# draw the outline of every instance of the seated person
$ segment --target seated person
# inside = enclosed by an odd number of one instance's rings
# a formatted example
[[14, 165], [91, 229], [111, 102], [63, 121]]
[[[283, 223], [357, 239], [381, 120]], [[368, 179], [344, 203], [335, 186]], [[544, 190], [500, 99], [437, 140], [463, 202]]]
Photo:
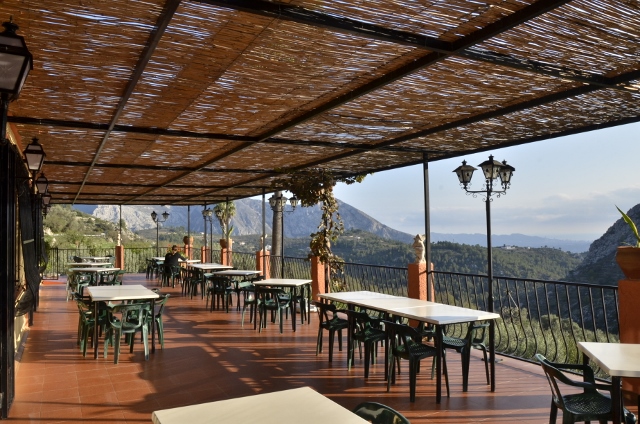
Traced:
[[172, 266], [179, 266], [179, 260], [183, 258], [181, 253], [179, 252], [178, 247], [177, 245], [173, 245], [171, 251], [166, 254], [165, 257], [164, 264], [166, 268], [168, 268]]

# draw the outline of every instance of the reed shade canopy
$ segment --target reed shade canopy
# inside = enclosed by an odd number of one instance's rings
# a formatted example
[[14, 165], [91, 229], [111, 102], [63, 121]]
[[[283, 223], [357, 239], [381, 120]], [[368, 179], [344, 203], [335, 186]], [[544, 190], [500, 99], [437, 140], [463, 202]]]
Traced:
[[4, 0], [0, 5], [0, 20], [12, 16], [33, 55], [33, 67], [8, 119], [16, 141], [38, 137], [47, 154], [44, 167], [55, 204], [203, 205], [258, 195], [283, 176], [282, 169], [323, 168], [342, 175], [376, 172], [573, 134], [639, 121], [640, 111], [640, 4], [637, 0], [429, 0], [313, 1], [209, 0]]

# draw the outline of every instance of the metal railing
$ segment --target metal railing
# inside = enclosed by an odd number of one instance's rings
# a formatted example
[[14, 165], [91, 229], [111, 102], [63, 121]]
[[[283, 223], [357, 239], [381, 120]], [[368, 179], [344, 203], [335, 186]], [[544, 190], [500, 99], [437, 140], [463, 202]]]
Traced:
[[[535, 353], [541, 353], [552, 361], [570, 363], [581, 363], [581, 357], [576, 344], [581, 341], [618, 342], [618, 302], [617, 287], [579, 283], [530, 279], [520, 279], [501, 276], [494, 279], [494, 311], [502, 317], [496, 321], [496, 352], [505, 355], [533, 362]], [[432, 272], [435, 291], [435, 301], [458, 306], [487, 310], [487, 276], [457, 273]], [[453, 326], [448, 331], [462, 333], [462, 326]]]
[[408, 278], [408, 268], [378, 266], [350, 263], [344, 263], [343, 270], [338, 275], [338, 279], [334, 282], [333, 287], [335, 291], [355, 291], [364, 290], [377, 292], [399, 296], [407, 296]]
[[75, 249], [66, 249], [52, 248], [47, 251], [48, 261], [47, 266], [43, 272], [44, 275], [49, 279], [57, 279], [59, 275], [66, 274], [68, 266], [65, 264], [74, 262], [73, 257], [76, 256], [80, 257], [97, 256], [115, 256], [115, 248], [97, 248]]
[[256, 253], [250, 253], [232, 252], [232, 260], [231, 264], [234, 268], [244, 270], [256, 270]]
[[[570, 282], [515, 278], [499, 276], [494, 278], [494, 309], [501, 317], [496, 323], [496, 351], [500, 354], [533, 362], [535, 353], [541, 353], [552, 361], [572, 363], [578, 363], [582, 360], [576, 344], [581, 341], [618, 342], [618, 298], [617, 287]], [[332, 287], [333, 291], [346, 291], [367, 290], [407, 297], [408, 273], [407, 268], [345, 263], [342, 271]], [[435, 271], [431, 273], [436, 302], [477, 309], [487, 310], [487, 275], [481, 275]], [[272, 255], [269, 260], [271, 277], [279, 278], [284, 264], [284, 278], [311, 278], [310, 261], [305, 258], [283, 257]], [[49, 253], [50, 260], [46, 272], [64, 274], [66, 270], [66, 263], [72, 261], [72, 256], [104, 256], [113, 255], [113, 249], [52, 249]], [[146, 272], [146, 258], [154, 256], [154, 247], [148, 248], [125, 248], [125, 264], [127, 272]], [[255, 254], [233, 252], [233, 265], [240, 269], [256, 269]], [[447, 333], [462, 336], [466, 329], [466, 325], [454, 325], [447, 328]]]

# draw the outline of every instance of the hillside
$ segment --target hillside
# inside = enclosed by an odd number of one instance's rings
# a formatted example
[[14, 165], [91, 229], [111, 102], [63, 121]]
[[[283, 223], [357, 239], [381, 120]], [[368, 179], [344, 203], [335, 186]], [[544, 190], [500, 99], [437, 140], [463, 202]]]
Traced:
[[[582, 255], [551, 248], [510, 248], [493, 248], [494, 274], [498, 276], [504, 276], [522, 278], [554, 280], [567, 280], [568, 273], [582, 261]], [[396, 267], [405, 267], [414, 260], [414, 253], [410, 244], [387, 240], [363, 231], [353, 230], [345, 233], [333, 246], [333, 251], [347, 262]], [[478, 245], [472, 246], [448, 242], [432, 243], [432, 261], [436, 270], [448, 272], [479, 274], [486, 274], [487, 258], [487, 248]], [[285, 240], [285, 255], [296, 256], [305, 256], [308, 251], [308, 239]]]
[[[618, 246], [634, 244], [634, 238], [627, 224], [620, 218], [598, 239], [593, 242], [582, 263], [572, 272], [571, 277], [573, 281], [584, 282], [596, 284], [612, 285], [616, 285], [619, 280], [625, 278], [615, 261], [615, 255]], [[629, 210], [627, 213], [635, 223], [640, 222], [640, 203]]]

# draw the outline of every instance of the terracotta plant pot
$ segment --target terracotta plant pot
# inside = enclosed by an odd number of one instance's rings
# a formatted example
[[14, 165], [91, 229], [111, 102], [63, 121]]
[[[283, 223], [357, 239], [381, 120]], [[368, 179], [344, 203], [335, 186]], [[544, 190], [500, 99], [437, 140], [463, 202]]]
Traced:
[[189, 246], [193, 245], [194, 237], [192, 237], [184, 236], [183, 239], [184, 244]]
[[636, 248], [631, 246], [622, 246], [617, 248], [616, 260], [624, 275], [629, 279], [636, 279], [640, 280], [640, 248]]

